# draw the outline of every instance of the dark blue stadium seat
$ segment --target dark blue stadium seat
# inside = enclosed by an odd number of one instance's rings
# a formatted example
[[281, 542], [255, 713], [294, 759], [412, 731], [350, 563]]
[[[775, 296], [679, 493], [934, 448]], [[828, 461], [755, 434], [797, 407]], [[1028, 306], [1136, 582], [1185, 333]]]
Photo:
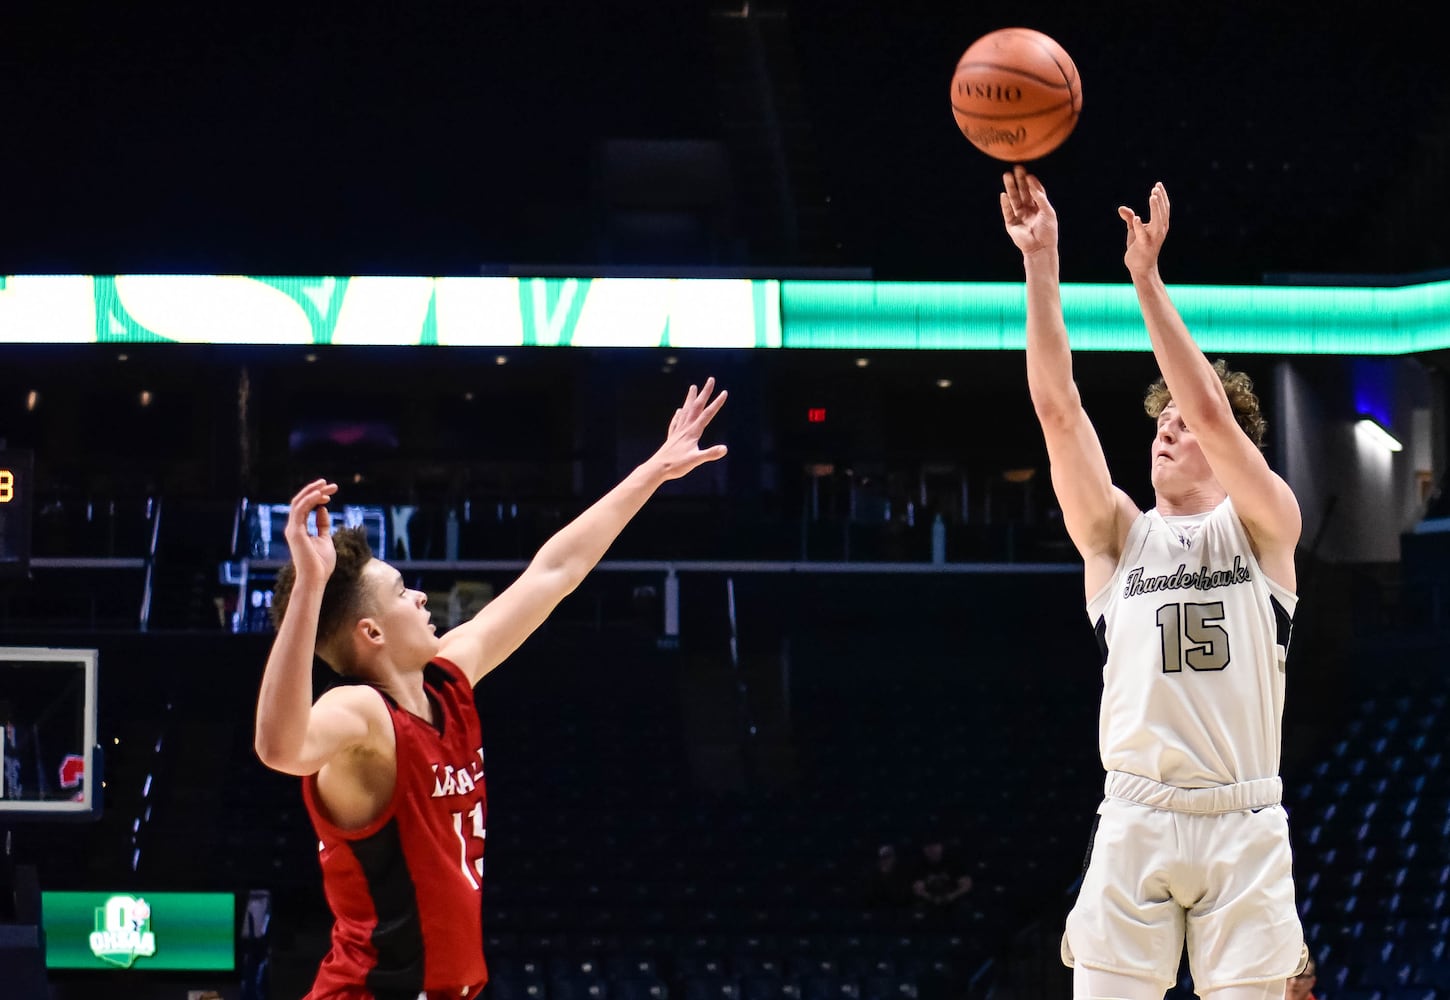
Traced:
[[857, 980], [842, 976], [824, 975], [803, 976], [800, 981], [802, 1000], [860, 1000], [860, 986]]
[[746, 976], [742, 981], [742, 1000], [801, 1000], [801, 989], [799, 984], [793, 980], [777, 976]]
[[884, 978], [894, 977], [897, 972], [897, 963], [892, 957], [882, 954], [888, 946], [880, 942], [871, 952], [842, 955], [840, 965], [842, 974], [864, 980], [869, 977]]
[[492, 969], [494, 956], [515, 953], [518, 949], [518, 939], [516, 934], [508, 931], [498, 932], [500, 931], [485, 931], [484, 940], [485, 955], [488, 956], [490, 969]]
[[1445, 992], [1450, 992], [1450, 958], [1445, 957], [1442, 950], [1441, 957], [1426, 962], [1417, 966], [1411, 982], [1418, 986], [1429, 986]]
[[1432, 886], [1411, 889], [1401, 894], [1398, 912], [1407, 918], [1426, 919], [1442, 916], [1449, 912], [1447, 890]]
[[919, 992], [916, 982], [911, 979], [888, 976], [868, 976], [861, 980], [861, 1000], [917, 1000]]
[[[551, 932], [544, 930], [538, 930], [531, 932], [519, 932], [517, 941], [520, 953], [536, 956], [545, 956], [565, 952], [569, 943], [567, 935], [561, 932]], [[525, 916], [520, 916], [521, 921], [539, 919], [535, 913]]]
[[1384, 985], [1379, 979], [1371, 980], [1363, 978], [1367, 968], [1383, 969], [1398, 961], [1407, 961], [1408, 957], [1396, 942], [1384, 940], [1376, 936], [1346, 942], [1335, 951], [1327, 947], [1316, 953], [1316, 958], [1321, 968], [1329, 967], [1331, 953], [1335, 955], [1332, 966], [1338, 971], [1353, 971], [1358, 973], [1355, 981], [1372, 985]]
[[951, 961], [942, 957], [921, 955], [910, 955], [902, 958], [899, 962], [899, 973], [904, 977], [918, 982], [948, 980], [955, 979], [955, 970]]
[[657, 958], [674, 952], [677, 947], [677, 936], [669, 933], [646, 930], [621, 935], [621, 953]]
[[718, 979], [726, 978], [730, 971], [729, 964], [723, 954], [709, 954], [690, 952], [676, 954], [673, 965], [675, 976], [683, 978]]
[[1359, 985], [1383, 989], [1391, 987], [1410, 985], [1415, 969], [1413, 965], [1407, 961], [1395, 959], [1387, 960], [1373, 960], [1366, 962], [1359, 974]]
[[809, 977], [835, 977], [840, 975], [839, 960], [833, 955], [817, 954], [804, 955], [798, 954], [789, 956], [786, 960], [786, 971], [788, 976], [794, 979], [803, 980]]
[[547, 958], [547, 973], [550, 979], [573, 978], [593, 979], [602, 977], [604, 973], [602, 963], [591, 955], [582, 955], [572, 953], [568, 955], [552, 955]]
[[742, 978], [785, 978], [785, 964], [779, 957], [759, 954], [737, 954], [731, 959], [730, 972]]
[[603, 960], [605, 974], [612, 980], [636, 979], [643, 980], [650, 980], [658, 978], [660, 973], [658, 960], [652, 957], [644, 957], [632, 950], [628, 952], [620, 951], [606, 955]]
[[[548, 963], [547, 958], [534, 955], [520, 955], [510, 958], [506, 955], [500, 958], [506, 963], [504, 968], [499, 970], [502, 975], [518, 977], [529, 980], [545, 980], [548, 975]], [[493, 965], [493, 960], [489, 959], [490, 969]]]
[[721, 976], [689, 976], [682, 980], [684, 1000], [741, 1000], [741, 983], [733, 977]]
[[669, 1000], [669, 991], [667, 986], [660, 978], [639, 976], [611, 979], [609, 1000]]
[[681, 954], [691, 954], [718, 957], [728, 951], [728, 941], [725, 935], [717, 933], [693, 933], [676, 936], [676, 951]]
[[502, 976], [494, 976], [490, 979], [489, 987], [495, 1000], [550, 1000], [549, 993], [543, 979], [529, 978], [518, 978]]
[[610, 985], [603, 977], [582, 975], [553, 976], [549, 981], [549, 1000], [610, 1000]]

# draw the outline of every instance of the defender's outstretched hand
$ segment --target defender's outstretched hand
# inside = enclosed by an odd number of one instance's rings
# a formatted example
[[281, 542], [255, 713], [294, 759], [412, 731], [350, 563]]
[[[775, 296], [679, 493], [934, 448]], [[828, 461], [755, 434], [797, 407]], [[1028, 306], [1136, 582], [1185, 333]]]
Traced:
[[670, 423], [666, 440], [656, 454], [655, 459], [661, 462], [666, 480], [680, 478], [702, 464], [720, 459], [728, 453], [725, 445], [717, 445], [701, 450], [699, 440], [704, 430], [726, 401], [728, 394], [724, 389], [712, 400], [715, 384], [714, 377], [706, 379], [702, 390], [691, 384], [681, 408], [676, 410]]
[[1005, 228], [1014, 243], [1025, 255], [1044, 250], [1055, 250], [1058, 242], [1058, 226], [1056, 214], [1047, 198], [1045, 189], [1037, 177], [1027, 172], [1023, 166], [1017, 165], [1012, 172], [1003, 175], [1004, 192], [999, 196]]
[[[291, 502], [288, 519], [284, 533], [299, 581], [318, 583], [328, 580], [335, 568], [337, 555], [331, 535], [330, 518], [326, 505], [338, 489], [337, 484], [318, 479], [304, 486]], [[310, 535], [307, 529], [307, 517], [315, 508], [316, 514], [317, 535]]]
[[1124, 261], [1130, 273], [1136, 276], [1150, 272], [1156, 267], [1159, 254], [1169, 227], [1170, 208], [1166, 187], [1159, 181], [1150, 191], [1148, 219], [1146, 223], [1127, 206], [1119, 206], [1118, 213], [1126, 225], [1126, 248]]

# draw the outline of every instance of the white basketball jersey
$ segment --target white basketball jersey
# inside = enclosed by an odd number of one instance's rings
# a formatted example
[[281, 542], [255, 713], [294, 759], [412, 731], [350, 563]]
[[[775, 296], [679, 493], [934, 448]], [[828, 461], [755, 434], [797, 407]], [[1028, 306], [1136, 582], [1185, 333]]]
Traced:
[[1211, 511], [1189, 516], [1164, 516], [1152, 510], [1141, 514], [1131, 527], [1113, 579], [1086, 604], [1104, 657], [1104, 689], [1100, 715], [1100, 750], [1104, 767], [1184, 788], [1211, 787], [1279, 775], [1285, 662], [1297, 596], [1264, 576], [1230, 499]]

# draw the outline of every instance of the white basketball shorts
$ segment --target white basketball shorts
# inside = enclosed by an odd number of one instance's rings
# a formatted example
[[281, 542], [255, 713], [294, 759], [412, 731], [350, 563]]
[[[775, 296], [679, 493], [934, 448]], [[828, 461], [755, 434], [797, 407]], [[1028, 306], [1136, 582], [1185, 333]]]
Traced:
[[1079, 896], [1068, 918], [1062, 945], [1063, 962], [1149, 979], [1167, 989], [1175, 982], [1185, 938], [1195, 987], [1199, 994], [1234, 985], [1288, 979], [1303, 965], [1304, 945], [1294, 897], [1287, 816], [1281, 805], [1209, 814], [1170, 811], [1111, 796], [1099, 806], [1095, 835]]

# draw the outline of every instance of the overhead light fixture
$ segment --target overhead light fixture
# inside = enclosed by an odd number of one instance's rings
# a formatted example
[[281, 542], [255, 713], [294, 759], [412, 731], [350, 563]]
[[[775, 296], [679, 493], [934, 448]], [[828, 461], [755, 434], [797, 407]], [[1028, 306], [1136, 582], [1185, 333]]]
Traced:
[[1369, 415], [1360, 415], [1356, 424], [1357, 433], [1374, 442], [1388, 451], [1393, 453], [1403, 451], [1403, 446], [1400, 440], [1390, 431]]

